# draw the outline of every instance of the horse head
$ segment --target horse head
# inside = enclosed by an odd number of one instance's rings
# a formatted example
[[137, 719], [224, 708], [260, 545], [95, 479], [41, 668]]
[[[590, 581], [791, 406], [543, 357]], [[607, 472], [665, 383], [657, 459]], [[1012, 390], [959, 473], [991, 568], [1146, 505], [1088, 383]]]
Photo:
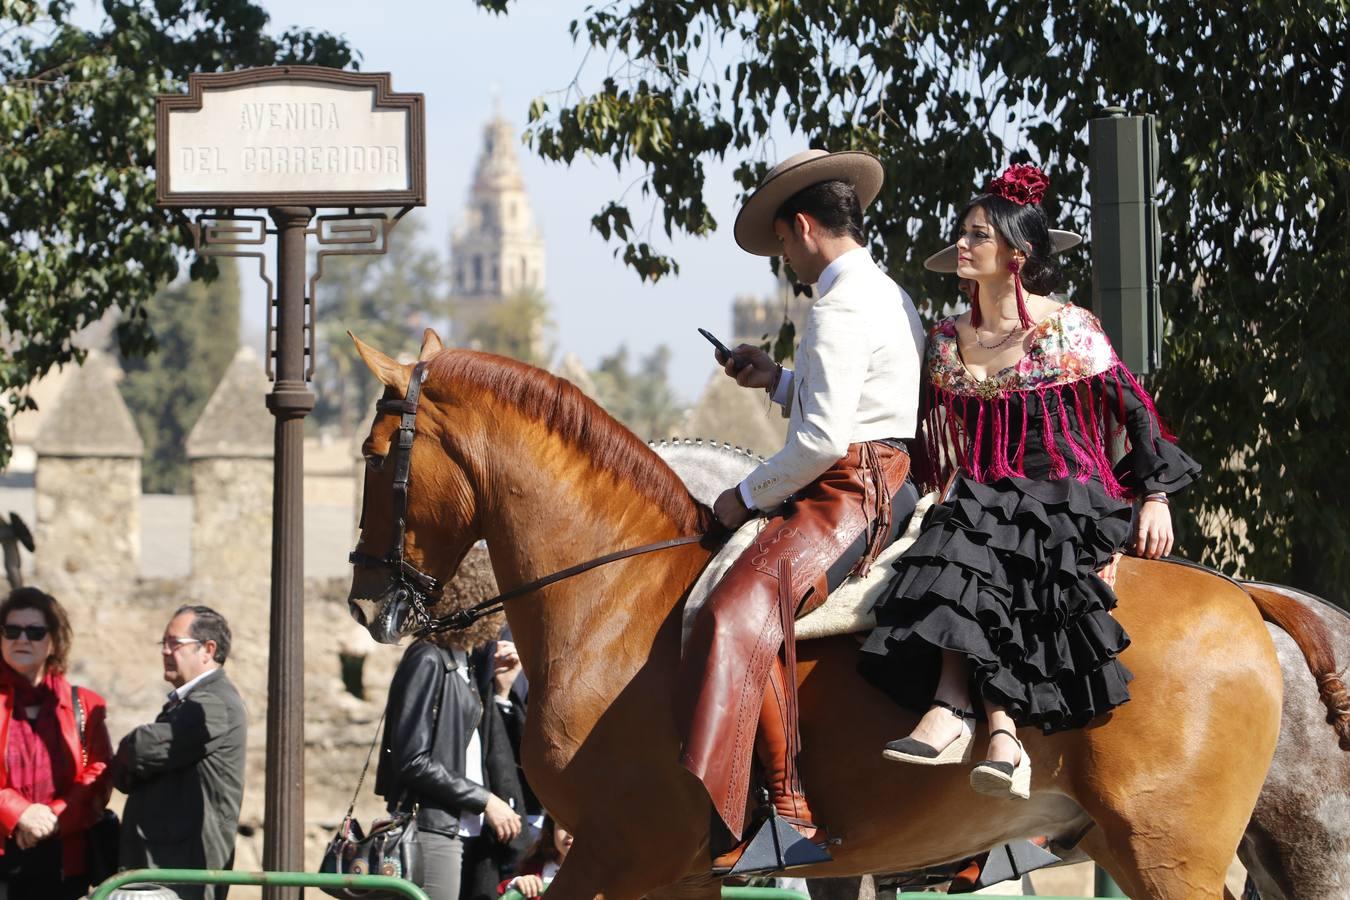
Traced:
[[[351, 335], [361, 358], [385, 387], [371, 430], [361, 447], [366, 466], [359, 540], [353, 555], [354, 573], [348, 600], [351, 615], [382, 643], [396, 643], [424, 623], [439, 587], [451, 578], [478, 537], [476, 501], [468, 455], [463, 450], [468, 433], [463, 409], [426, 376], [425, 365], [444, 348], [434, 330], [426, 329], [417, 365], [400, 363]], [[417, 402], [406, 403], [415, 371], [422, 378], [412, 396]], [[399, 432], [403, 426], [411, 426], [400, 447]]]

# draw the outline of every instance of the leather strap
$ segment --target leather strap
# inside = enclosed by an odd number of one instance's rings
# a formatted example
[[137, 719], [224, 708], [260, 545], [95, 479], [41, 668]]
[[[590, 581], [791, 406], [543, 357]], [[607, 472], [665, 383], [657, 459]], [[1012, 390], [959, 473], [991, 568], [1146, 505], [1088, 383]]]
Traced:
[[975, 718], [974, 710], [965, 710], [939, 699], [934, 698], [931, 704], [947, 710], [960, 720], [971, 719]]
[[502, 610], [506, 602], [599, 567], [631, 557], [701, 542], [710, 537], [712, 533], [685, 536], [614, 552], [576, 565], [504, 592], [472, 607], [432, 621], [414, 634], [418, 637], [447, 630], [468, 627], [480, 618]]
[[82, 756], [82, 766], [87, 767], [88, 763], [88, 752], [85, 737], [85, 712], [79, 694], [79, 689], [77, 685], [71, 683], [71, 695], [73, 709]]

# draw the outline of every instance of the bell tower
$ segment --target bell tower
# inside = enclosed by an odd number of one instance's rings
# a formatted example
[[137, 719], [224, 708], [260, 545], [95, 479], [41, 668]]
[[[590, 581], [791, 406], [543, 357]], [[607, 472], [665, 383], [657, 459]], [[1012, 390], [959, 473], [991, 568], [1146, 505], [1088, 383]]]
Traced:
[[451, 269], [453, 304], [452, 337], [456, 344], [464, 345], [467, 333], [488, 308], [522, 291], [542, 292], [545, 287], [544, 241], [536, 225], [521, 172], [516, 147], [519, 138], [509, 121], [497, 113], [485, 126], [474, 178], [463, 214], [451, 237]]

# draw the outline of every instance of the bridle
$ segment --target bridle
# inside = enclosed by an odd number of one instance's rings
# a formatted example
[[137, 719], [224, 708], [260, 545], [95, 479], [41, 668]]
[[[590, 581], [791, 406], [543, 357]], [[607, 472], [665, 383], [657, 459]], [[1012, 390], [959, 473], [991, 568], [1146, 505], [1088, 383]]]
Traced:
[[404, 399], [381, 398], [376, 404], [377, 413], [399, 413], [401, 418], [391, 450], [394, 456], [394, 479], [392, 485], [396, 534], [389, 552], [381, 558], [354, 551], [349, 554], [349, 562], [354, 565], [392, 570], [392, 586], [408, 602], [414, 624], [413, 635], [419, 637], [444, 631], [467, 628], [479, 619], [503, 610], [507, 601], [613, 562], [639, 555], [707, 541], [710, 547], [725, 540], [726, 535], [710, 533], [685, 536], [614, 552], [565, 569], [512, 589], [466, 609], [438, 618], [430, 614], [429, 607], [441, 597], [445, 586], [437, 578], [422, 571], [404, 559], [412, 448], [415, 436], [415, 425], [422, 387], [426, 377], [427, 361], [420, 361], [414, 366]]
[[[392, 488], [396, 534], [389, 552], [383, 557], [375, 557], [352, 550], [348, 561], [354, 565], [392, 570], [394, 588], [406, 595], [418, 631], [432, 622], [428, 609], [429, 601], [439, 598], [445, 587], [439, 580], [415, 567], [404, 558], [412, 448], [415, 435], [415, 426], [422, 385], [425, 380], [427, 362], [421, 361], [414, 366], [404, 399], [381, 398], [376, 403], [377, 414], [396, 412], [401, 416], [393, 447], [395, 468]], [[364, 507], [361, 521], [364, 526]]]

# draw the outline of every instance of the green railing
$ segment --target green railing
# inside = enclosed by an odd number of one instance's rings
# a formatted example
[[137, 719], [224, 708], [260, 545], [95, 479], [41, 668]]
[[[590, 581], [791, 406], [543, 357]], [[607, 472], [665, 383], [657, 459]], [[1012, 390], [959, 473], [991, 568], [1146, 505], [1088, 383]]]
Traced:
[[302, 887], [344, 887], [358, 889], [380, 889], [402, 894], [411, 900], [430, 900], [417, 885], [403, 879], [380, 875], [352, 875], [288, 872], [256, 872], [224, 870], [172, 869], [140, 869], [120, 872], [101, 883], [91, 896], [91, 900], [106, 900], [114, 890], [132, 883], [145, 883], [168, 886], [175, 884], [209, 884]]
[[[381, 889], [400, 893], [412, 900], [430, 900], [418, 886], [403, 879], [377, 875], [348, 875], [286, 872], [252, 872], [216, 870], [167, 869], [143, 869], [121, 872], [100, 884], [89, 900], [107, 900], [113, 890], [134, 883], [171, 884], [224, 884], [228, 885], [321, 887], [347, 887], [357, 889]], [[796, 891], [777, 888], [724, 886], [721, 890], [722, 900], [809, 900], [808, 896]], [[907, 893], [896, 894], [896, 900], [931, 900], [933, 893]], [[518, 891], [507, 891], [501, 900], [524, 900]], [[1043, 897], [1038, 900], [1077, 900], [1077, 898], [1057, 898]], [[1017, 900], [1010, 896], [1002, 900]]]
[[[809, 896], [798, 891], [769, 887], [723, 886], [721, 890], [721, 897], [725, 900], [810, 900]], [[523, 895], [514, 890], [509, 890], [502, 895], [501, 900], [524, 900]], [[931, 900], [932, 895], [928, 895]]]

